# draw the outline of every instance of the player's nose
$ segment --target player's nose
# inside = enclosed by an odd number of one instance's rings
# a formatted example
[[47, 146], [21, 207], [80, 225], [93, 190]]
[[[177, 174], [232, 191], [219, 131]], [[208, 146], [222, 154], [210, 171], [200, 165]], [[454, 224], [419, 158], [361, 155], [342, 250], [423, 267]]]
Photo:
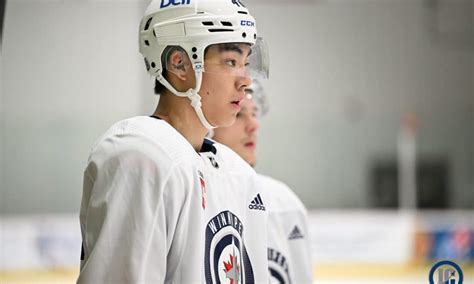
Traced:
[[258, 117], [252, 116], [251, 115], [247, 121], [246, 128], [246, 132], [249, 133], [253, 134], [254, 133], [259, 129], [260, 125], [257, 118]]
[[239, 76], [237, 82], [237, 87], [239, 91], [243, 91], [251, 85], [252, 80], [248, 72], [244, 72], [246, 73], [242, 75], [244, 76]]

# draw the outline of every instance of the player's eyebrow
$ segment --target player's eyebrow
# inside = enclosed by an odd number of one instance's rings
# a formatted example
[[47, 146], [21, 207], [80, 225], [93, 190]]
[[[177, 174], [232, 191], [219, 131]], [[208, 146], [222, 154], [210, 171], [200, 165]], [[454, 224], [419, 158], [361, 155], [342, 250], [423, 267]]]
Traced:
[[[238, 43], [225, 43], [219, 46], [219, 51], [233, 51], [238, 53], [241, 55], [245, 54], [244, 53], [242, 49], [239, 45]], [[249, 49], [249, 53], [247, 55], [248, 57], [252, 53], [252, 49]]]

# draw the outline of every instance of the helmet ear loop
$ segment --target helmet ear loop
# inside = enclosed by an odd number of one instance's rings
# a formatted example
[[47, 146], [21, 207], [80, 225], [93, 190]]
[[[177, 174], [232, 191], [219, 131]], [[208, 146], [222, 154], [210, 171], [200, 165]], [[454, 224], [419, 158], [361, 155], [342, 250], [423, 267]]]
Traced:
[[186, 80], [185, 75], [187, 72], [187, 68], [191, 67], [190, 66], [190, 63], [188, 58], [186, 54], [182, 52], [178, 51], [174, 51], [170, 56], [167, 63], [166, 70], [169, 72], [174, 74], [178, 77], [183, 80]]
[[[175, 95], [181, 97], [187, 97], [191, 101], [191, 105], [194, 109], [201, 123], [206, 129], [210, 130], [215, 128], [215, 126], [211, 125], [205, 117], [202, 108], [201, 96], [198, 94], [201, 88], [202, 82], [202, 69], [201, 64], [194, 64], [193, 69], [195, 74], [196, 82], [195, 87], [189, 89], [185, 92], [179, 92], [162, 76], [162, 72], [158, 72], [157, 76], [157, 80], [163, 85], [171, 92]], [[173, 64], [171, 59], [168, 65], [173, 68], [167, 68], [168, 72], [175, 73], [178, 77], [180, 72], [181, 74], [186, 73], [186, 59]], [[183, 53], [180, 54], [184, 55]]]
[[191, 105], [194, 109], [201, 123], [206, 129], [210, 130], [216, 128], [216, 127], [209, 123], [204, 114], [202, 108], [201, 96], [199, 94], [200, 88], [201, 90], [202, 80], [202, 70], [195, 67], [196, 85], [194, 89], [189, 89], [186, 93], [191, 102]]

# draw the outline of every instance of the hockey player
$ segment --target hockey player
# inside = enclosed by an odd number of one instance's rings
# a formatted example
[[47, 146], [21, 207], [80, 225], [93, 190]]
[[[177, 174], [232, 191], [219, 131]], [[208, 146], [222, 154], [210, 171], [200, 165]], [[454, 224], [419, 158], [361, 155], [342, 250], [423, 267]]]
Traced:
[[259, 56], [266, 54], [258, 40], [255, 21], [239, 0], [161, 0], [151, 2], [140, 24], [139, 44], [149, 73], [157, 80], [155, 90], [160, 92], [160, 100], [153, 115], [130, 118], [116, 123], [97, 140], [91, 151], [85, 172], [80, 217], [83, 245], [78, 283], [268, 283], [265, 231], [266, 225], [265, 211], [247, 207], [258, 194], [255, 172], [237, 154], [225, 147], [203, 139], [208, 130], [218, 126], [229, 126], [234, 122], [245, 94], [245, 89], [252, 82], [249, 76], [252, 66], [263, 68], [252, 72], [265, 71], [267, 59]]
[[[310, 241], [307, 223], [307, 212], [303, 204], [287, 185], [270, 177], [258, 174], [261, 190], [261, 196], [253, 201], [251, 207], [264, 207], [268, 212], [268, 257], [271, 282], [280, 283], [312, 283], [312, 266], [310, 252]], [[251, 87], [247, 89], [248, 95], [241, 104], [241, 109], [237, 116], [236, 122], [231, 127], [218, 128], [213, 131], [213, 139], [228, 146], [236, 152], [253, 167], [256, 162], [257, 133], [259, 128], [259, 117], [265, 114], [269, 107], [261, 83], [257, 80], [253, 80]]]

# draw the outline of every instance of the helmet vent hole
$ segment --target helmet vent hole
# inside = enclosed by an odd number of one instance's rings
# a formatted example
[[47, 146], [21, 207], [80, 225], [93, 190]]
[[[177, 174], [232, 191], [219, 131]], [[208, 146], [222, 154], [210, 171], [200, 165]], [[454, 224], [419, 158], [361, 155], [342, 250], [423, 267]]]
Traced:
[[145, 31], [148, 30], [152, 20], [152, 17], [148, 19], [145, 25], [144, 29]]
[[209, 32], [232, 32], [235, 30], [231, 29], [208, 29]]
[[192, 52], [196, 52], [197, 50], [197, 48], [196, 47], [192, 47]]
[[221, 21], [221, 24], [224, 26], [233, 26], [231, 22], [223, 21]]
[[156, 67], [156, 64], [153, 62], [151, 62], [151, 67], [154, 68]]
[[153, 31], [153, 35], [156, 39], [156, 34], [154, 29]]
[[193, 59], [197, 59], [198, 58], [197, 54], [194, 54], [192, 55]]
[[243, 32], [242, 35], [243, 38], [247, 38], [245, 37], [247, 36], [245, 32]]
[[243, 14], [249, 14], [245, 11], [238, 11], [238, 13]]
[[207, 22], [203, 22], [201, 23], [205, 26], [214, 26], [214, 23], [211, 21], [205, 21]]
[[149, 42], [150, 41], [146, 40], [143, 42], [148, 46], [149, 46]]
[[150, 66], [148, 61], [145, 57], [144, 60], [146, 67], [147, 71], [149, 71], [150, 67]]
[[257, 39], [257, 35], [255, 33], [254, 35], [254, 39]]

